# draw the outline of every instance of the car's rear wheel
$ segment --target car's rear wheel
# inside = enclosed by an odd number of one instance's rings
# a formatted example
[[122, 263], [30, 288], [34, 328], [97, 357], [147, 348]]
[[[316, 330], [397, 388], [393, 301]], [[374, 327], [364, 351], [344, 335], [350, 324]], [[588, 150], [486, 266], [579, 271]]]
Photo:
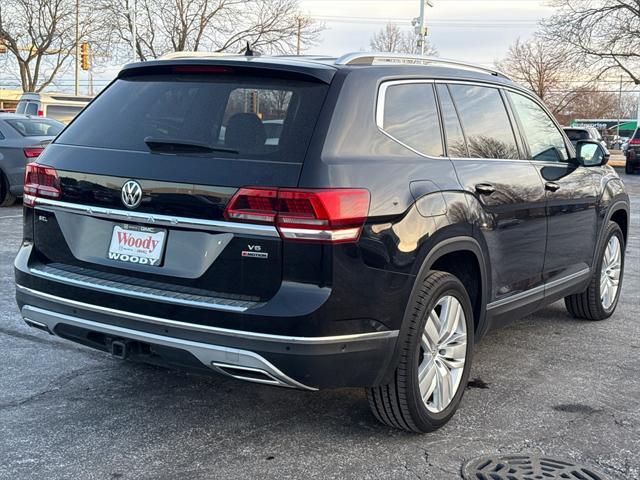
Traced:
[[11, 193], [10, 191], [8, 182], [5, 176], [0, 172], [0, 207], [5, 207], [10, 206], [14, 204], [16, 200], [16, 196]]
[[609, 222], [605, 235], [605, 240], [598, 251], [597, 262], [593, 270], [591, 282], [586, 290], [581, 293], [565, 297], [566, 308], [573, 317], [588, 320], [602, 320], [611, 316], [616, 308], [619, 298], [624, 269], [624, 236], [618, 224], [614, 222]]
[[474, 331], [473, 313], [468, 293], [462, 283], [454, 276], [445, 272], [431, 271], [424, 280], [408, 311], [408, 333], [400, 340], [400, 357], [392, 380], [389, 384], [368, 389], [367, 394], [372, 411], [378, 420], [392, 427], [415, 432], [429, 432], [441, 427], [453, 416], [462, 398], [468, 378], [471, 365]]

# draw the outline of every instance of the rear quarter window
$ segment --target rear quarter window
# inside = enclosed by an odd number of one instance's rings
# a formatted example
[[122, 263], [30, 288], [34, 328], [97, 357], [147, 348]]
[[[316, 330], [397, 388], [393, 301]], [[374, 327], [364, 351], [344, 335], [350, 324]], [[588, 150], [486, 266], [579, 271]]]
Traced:
[[[144, 140], [149, 138], [210, 146], [216, 150], [212, 156], [255, 159], [270, 161], [302, 163], [314, 127], [327, 90], [324, 84], [286, 79], [210, 74], [173, 74], [138, 76], [118, 79], [86, 108], [55, 142], [61, 144], [140, 151], [150, 150]], [[279, 122], [279, 129], [269, 128], [269, 122]]]
[[433, 83], [402, 83], [383, 86], [384, 93], [382, 118], [378, 120], [378, 125], [381, 129], [395, 140], [422, 154], [436, 157], [444, 155], [439, 121], [436, 104]]

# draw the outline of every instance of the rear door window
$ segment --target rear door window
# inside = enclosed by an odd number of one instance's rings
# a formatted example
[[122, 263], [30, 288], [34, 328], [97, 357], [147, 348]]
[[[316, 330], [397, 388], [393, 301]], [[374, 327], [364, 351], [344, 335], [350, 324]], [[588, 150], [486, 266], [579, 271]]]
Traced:
[[432, 83], [404, 83], [402, 84], [390, 84], [384, 91], [384, 97], [383, 114], [378, 126], [395, 140], [422, 154], [438, 157], [444, 155], [440, 126], [433, 87]]
[[[326, 84], [286, 79], [218, 74], [179, 74], [134, 76], [119, 79], [93, 101], [63, 133], [55, 142], [61, 144], [140, 151], [148, 151], [150, 139], [168, 142], [203, 145], [213, 149], [212, 155], [227, 158], [243, 158], [285, 162], [302, 163], [314, 127], [327, 91]], [[281, 127], [274, 132], [267, 122], [274, 122]]]
[[451, 84], [449, 87], [457, 108], [467, 141], [470, 156], [476, 158], [516, 159], [520, 157], [512, 127], [503, 101], [498, 89], [494, 88], [459, 84]]
[[447, 151], [447, 155], [451, 157], [462, 158], [470, 157], [469, 155], [464, 135], [456, 109], [447, 86], [442, 84], [438, 84], [437, 89], [445, 132]]

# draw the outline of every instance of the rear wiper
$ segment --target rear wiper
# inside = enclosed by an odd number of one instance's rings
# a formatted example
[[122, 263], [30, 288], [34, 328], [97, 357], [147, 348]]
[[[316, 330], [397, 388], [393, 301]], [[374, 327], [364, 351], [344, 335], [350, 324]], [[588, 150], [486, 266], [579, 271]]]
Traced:
[[205, 153], [222, 152], [238, 154], [240, 151], [228, 148], [212, 146], [205, 143], [169, 138], [164, 138], [146, 137], [144, 141], [150, 150], [162, 152], [181, 153]]

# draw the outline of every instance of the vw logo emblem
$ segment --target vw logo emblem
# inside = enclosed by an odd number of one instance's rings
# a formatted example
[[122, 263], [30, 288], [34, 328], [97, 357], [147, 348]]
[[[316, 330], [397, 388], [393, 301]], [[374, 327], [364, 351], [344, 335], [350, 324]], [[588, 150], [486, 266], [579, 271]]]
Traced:
[[133, 209], [137, 208], [140, 204], [142, 200], [142, 189], [139, 183], [133, 180], [129, 180], [123, 185], [121, 193], [121, 198], [124, 205], [128, 208]]

